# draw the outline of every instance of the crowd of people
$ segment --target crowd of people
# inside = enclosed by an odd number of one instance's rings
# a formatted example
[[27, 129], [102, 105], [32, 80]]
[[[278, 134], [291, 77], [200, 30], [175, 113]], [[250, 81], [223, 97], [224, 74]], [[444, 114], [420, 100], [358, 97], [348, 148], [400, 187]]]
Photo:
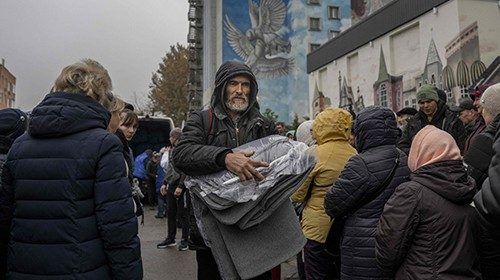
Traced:
[[[257, 79], [247, 65], [232, 61], [222, 63], [216, 74], [210, 108], [190, 113], [183, 129], [172, 128], [168, 143], [159, 151], [147, 150], [135, 157], [130, 145], [140, 123], [134, 108], [112, 93], [112, 81], [106, 69], [96, 61], [87, 59], [65, 67], [57, 78], [51, 91], [29, 114], [17, 109], [0, 109], [0, 279], [142, 279], [143, 273], [138, 226], [146, 204], [156, 211], [155, 219], [167, 218], [166, 237], [156, 247], [162, 249], [175, 246], [181, 251], [190, 249], [196, 251], [197, 279], [275, 279], [281, 262], [297, 255], [300, 279], [498, 279], [500, 275], [500, 132], [500, 83], [477, 87], [456, 106], [447, 106], [445, 94], [433, 85], [425, 84], [419, 87], [416, 96], [419, 109], [405, 108], [397, 112], [385, 107], [371, 106], [356, 113], [340, 108], [326, 108], [312, 120], [304, 121], [293, 131], [286, 131], [285, 123], [274, 123], [259, 112]], [[276, 166], [251, 151], [237, 148], [263, 138], [301, 142], [306, 153], [315, 159], [313, 166], [298, 175], [281, 177], [270, 190], [247, 201], [235, 202], [194, 188], [188, 179], [230, 171], [237, 183], [258, 185], [266, 181], [266, 170]], [[176, 238], [177, 228], [181, 228], [181, 238]]]

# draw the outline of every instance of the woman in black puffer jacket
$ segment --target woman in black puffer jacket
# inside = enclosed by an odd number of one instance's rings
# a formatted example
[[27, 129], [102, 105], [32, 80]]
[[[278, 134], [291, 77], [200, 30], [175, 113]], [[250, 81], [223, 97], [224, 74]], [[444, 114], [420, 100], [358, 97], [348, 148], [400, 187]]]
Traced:
[[[355, 122], [354, 131], [356, 147], [359, 153], [351, 158], [338, 179], [327, 193], [325, 197], [325, 209], [327, 214], [334, 218], [347, 215], [341, 245], [341, 279], [391, 279], [391, 274], [385, 273], [378, 268], [375, 259], [375, 230], [384, 205], [398, 185], [406, 181], [409, 171], [406, 165], [407, 159], [406, 155], [395, 147], [400, 133], [397, 124], [395, 115], [389, 108], [373, 106], [367, 108], [360, 112]], [[393, 177], [382, 193], [358, 209], [354, 209], [367, 197], [370, 197], [390, 175], [394, 167], [396, 167]]]
[[137, 223], [120, 142], [117, 137], [106, 130], [110, 119], [109, 109], [114, 98], [111, 92], [111, 80], [106, 70], [96, 61], [84, 60], [64, 68], [55, 83], [54, 90], [32, 111], [28, 132], [15, 141], [7, 158], [2, 175], [0, 224], [11, 225], [10, 231], [0, 232], [1, 242], [8, 241], [9, 248], [7, 278], [12, 279], [142, 279], [142, 265]]

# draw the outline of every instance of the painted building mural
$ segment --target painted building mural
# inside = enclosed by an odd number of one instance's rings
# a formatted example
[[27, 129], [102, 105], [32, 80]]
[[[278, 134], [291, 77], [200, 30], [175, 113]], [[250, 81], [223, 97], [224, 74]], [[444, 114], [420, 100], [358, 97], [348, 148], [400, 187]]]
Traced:
[[317, 5], [311, 5], [309, 0], [260, 0], [238, 1], [224, 0], [222, 10], [223, 21], [222, 48], [222, 61], [235, 60], [244, 62], [251, 67], [258, 79], [259, 87], [259, 93], [258, 98], [262, 111], [269, 108], [279, 116], [279, 120], [290, 124], [296, 114], [300, 117], [309, 117], [309, 82], [306, 70], [306, 55], [311, 49], [327, 41], [329, 37], [337, 34], [350, 23], [350, 0], [338, 0], [322, 1]]
[[[495, 3], [482, 2], [481, 6], [473, 1], [451, 1], [439, 8], [438, 12], [432, 11], [409, 23], [396, 29], [360, 48], [313, 72], [310, 78], [310, 83], [317, 81], [328, 89], [321, 92], [324, 99], [330, 100], [332, 106], [349, 108], [356, 112], [360, 107], [372, 105], [385, 106], [397, 111], [405, 107], [417, 107], [416, 92], [423, 83], [430, 83], [443, 90], [446, 94], [448, 104], [457, 104], [461, 98], [468, 98], [469, 89], [473, 87], [487, 68], [494, 69], [500, 55], [500, 29], [496, 28], [500, 11]], [[310, 85], [311, 98], [315, 99], [317, 95], [314, 87]], [[313, 99], [311, 106], [316, 115], [316, 104]], [[500, 79], [497, 71], [491, 82]], [[469, 9], [468, 3], [474, 4], [474, 10]], [[352, 89], [357, 89], [354, 93]]]
[[353, 24], [355, 24], [363, 19], [367, 17], [374, 12], [378, 10], [393, 0], [351, 0], [352, 23]]

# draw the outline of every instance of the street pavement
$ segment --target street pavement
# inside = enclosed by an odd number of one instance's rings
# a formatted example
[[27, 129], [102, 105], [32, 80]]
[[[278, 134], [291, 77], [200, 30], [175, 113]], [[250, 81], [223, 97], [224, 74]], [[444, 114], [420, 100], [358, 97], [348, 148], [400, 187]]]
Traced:
[[[157, 211], [151, 210], [149, 206], [144, 206], [145, 214], [144, 225], [139, 225], [139, 234], [141, 241], [141, 246], [144, 275], [145, 280], [196, 280], [196, 261], [194, 251], [178, 251], [176, 247], [169, 247], [165, 249], [157, 249], [156, 245], [165, 239], [166, 235], [166, 225], [167, 219], [159, 219], [153, 218]], [[281, 279], [297, 279], [296, 263], [294, 258], [281, 265]], [[181, 233], [178, 229], [177, 238], [178, 243], [180, 240]]]

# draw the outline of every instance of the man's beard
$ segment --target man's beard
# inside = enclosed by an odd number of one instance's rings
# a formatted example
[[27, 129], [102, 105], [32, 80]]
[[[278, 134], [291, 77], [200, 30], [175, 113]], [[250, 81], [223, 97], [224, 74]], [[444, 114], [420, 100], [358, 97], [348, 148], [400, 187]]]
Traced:
[[230, 111], [238, 113], [242, 113], [246, 111], [249, 105], [248, 98], [244, 96], [240, 97], [235, 97], [231, 99], [226, 100], [226, 106]]

